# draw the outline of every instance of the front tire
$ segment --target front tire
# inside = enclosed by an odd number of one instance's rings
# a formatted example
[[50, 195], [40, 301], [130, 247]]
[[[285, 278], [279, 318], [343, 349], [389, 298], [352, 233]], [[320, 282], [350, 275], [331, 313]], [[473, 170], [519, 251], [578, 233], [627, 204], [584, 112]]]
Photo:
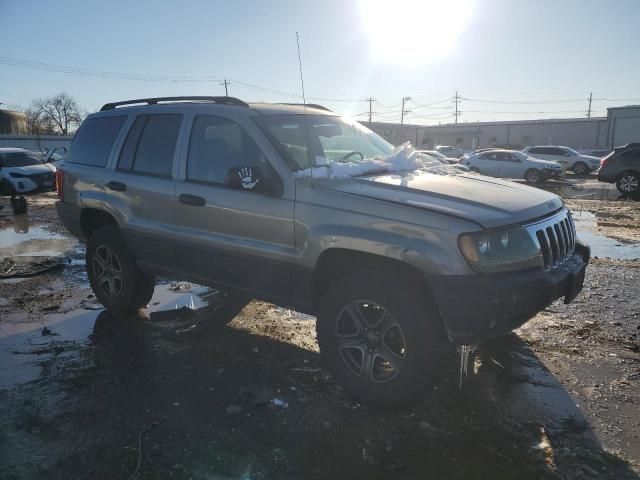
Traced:
[[135, 313], [140, 309], [146, 307], [153, 294], [155, 282], [154, 277], [143, 272], [138, 268], [134, 256], [125, 243], [117, 226], [113, 225], [108, 225], [98, 229], [92, 233], [87, 243], [86, 258], [86, 266], [90, 285], [97, 298], [109, 311], [119, 314], [130, 314]]
[[574, 173], [578, 175], [583, 175], [588, 173], [589, 172], [589, 168], [586, 164], [586, 163], [579, 161], [574, 164], [572, 170], [573, 168]]
[[627, 195], [637, 195], [640, 191], [640, 176], [635, 173], [628, 172], [621, 175], [616, 182], [616, 186], [620, 193]]
[[344, 275], [328, 288], [319, 305], [316, 326], [319, 345], [325, 359], [338, 382], [356, 397], [366, 402], [381, 406], [398, 406], [410, 404], [419, 398], [429, 384], [443, 351], [442, 341], [446, 342], [436, 325], [438, 317], [435, 309], [424, 305], [419, 299], [425, 295], [400, 276], [373, 270]]
[[524, 177], [527, 183], [534, 184], [539, 183], [543, 180], [543, 176], [538, 170], [534, 169], [530, 169], [525, 172]]

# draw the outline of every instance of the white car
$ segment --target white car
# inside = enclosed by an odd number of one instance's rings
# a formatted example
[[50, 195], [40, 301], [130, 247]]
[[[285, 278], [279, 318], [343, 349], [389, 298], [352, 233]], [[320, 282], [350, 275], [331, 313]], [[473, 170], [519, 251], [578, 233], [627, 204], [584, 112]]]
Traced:
[[496, 149], [480, 152], [463, 159], [460, 163], [466, 166], [472, 171], [486, 175], [495, 177], [510, 178], [523, 178], [529, 183], [540, 183], [552, 178], [561, 178], [563, 173], [562, 167], [559, 163], [537, 159], [518, 151]]
[[44, 153], [42, 159], [44, 163], [48, 163], [52, 165], [57, 169], [62, 163], [66, 157], [67, 151], [66, 147], [60, 147], [53, 149], [49, 150]]
[[600, 165], [601, 159], [593, 156], [583, 155], [576, 151], [568, 147], [562, 146], [528, 146], [521, 151], [528, 155], [539, 159], [553, 161], [561, 164], [564, 170], [571, 170], [577, 174], [585, 174], [598, 169]]
[[37, 191], [53, 190], [55, 187], [54, 177], [55, 167], [49, 163], [45, 163], [33, 153], [27, 150], [19, 148], [0, 148], [0, 183], [2, 191], [0, 194], [10, 195], [27, 193]]

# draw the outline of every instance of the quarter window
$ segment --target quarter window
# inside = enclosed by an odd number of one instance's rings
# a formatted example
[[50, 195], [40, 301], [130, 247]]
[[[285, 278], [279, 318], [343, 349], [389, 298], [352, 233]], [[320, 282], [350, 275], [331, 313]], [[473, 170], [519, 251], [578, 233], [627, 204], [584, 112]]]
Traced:
[[223, 184], [230, 169], [236, 167], [260, 167], [266, 175], [269, 168], [266, 158], [254, 141], [239, 125], [232, 121], [224, 118], [199, 114], [194, 121], [190, 141], [187, 165], [187, 180], [219, 184]]
[[86, 119], [74, 137], [70, 151], [65, 161], [71, 163], [101, 167], [105, 167], [115, 140], [123, 125], [128, 116], [125, 115]]

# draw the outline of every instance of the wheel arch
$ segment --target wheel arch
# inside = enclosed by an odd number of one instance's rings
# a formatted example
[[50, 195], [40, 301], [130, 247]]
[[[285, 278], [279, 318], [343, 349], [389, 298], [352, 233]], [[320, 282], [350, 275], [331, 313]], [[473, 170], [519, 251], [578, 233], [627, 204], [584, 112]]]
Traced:
[[94, 231], [106, 225], [113, 225], [118, 226], [118, 225], [114, 217], [106, 211], [93, 208], [83, 208], [80, 215], [80, 226], [84, 237], [88, 239]]

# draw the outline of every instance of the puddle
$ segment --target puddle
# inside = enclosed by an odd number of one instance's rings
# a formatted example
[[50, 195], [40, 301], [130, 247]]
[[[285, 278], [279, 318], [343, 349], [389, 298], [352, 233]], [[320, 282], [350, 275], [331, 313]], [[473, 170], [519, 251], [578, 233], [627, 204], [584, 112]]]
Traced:
[[627, 260], [630, 259], [640, 258], [640, 242], [624, 241], [606, 236], [598, 232], [598, 226], [597, 217], [593, 212], [579, 210], [571, 212], [576, 226], [578, 239], [588, 244], [591, 248], [591, 255], [593, 256]]
[[64, 263], [67, 257], [78, 243], [76, 240], [49, 231], [41, 226], [31, 226], [26, 215], [16, 215], [12, 224], [0, 228], [0, 277], [7, 277], [30, 276], [58, 266]]
[[[96, 310], [79, 309], [65, 314], [55, 314], [45, 315], [39, 322], [25, 322], [18, 313], [14, 318], [9, 317], [0, 324], [0, 390], [38, 379], [42, 369], [42, 363], [62, 353], [69, 354], [68, 350], [77, 350], [76, 346], [88, 343], [96, 325], [96, 321], [100, 316], [104, 316], [104, 309]], [[148, 311], [154, 322], [154, 312], [165, 312], [169, 315], [172, 310], [184, 311], [184, 307], [198, 311], [205, 309], [209, 304], [208, 300], [212, 294], [211, 289], [193, 284], [189, 292], [172, 292], [170, 283], [156, 286]], [[50, 335], [42, 336], [43, 327], [50, 329]]]

